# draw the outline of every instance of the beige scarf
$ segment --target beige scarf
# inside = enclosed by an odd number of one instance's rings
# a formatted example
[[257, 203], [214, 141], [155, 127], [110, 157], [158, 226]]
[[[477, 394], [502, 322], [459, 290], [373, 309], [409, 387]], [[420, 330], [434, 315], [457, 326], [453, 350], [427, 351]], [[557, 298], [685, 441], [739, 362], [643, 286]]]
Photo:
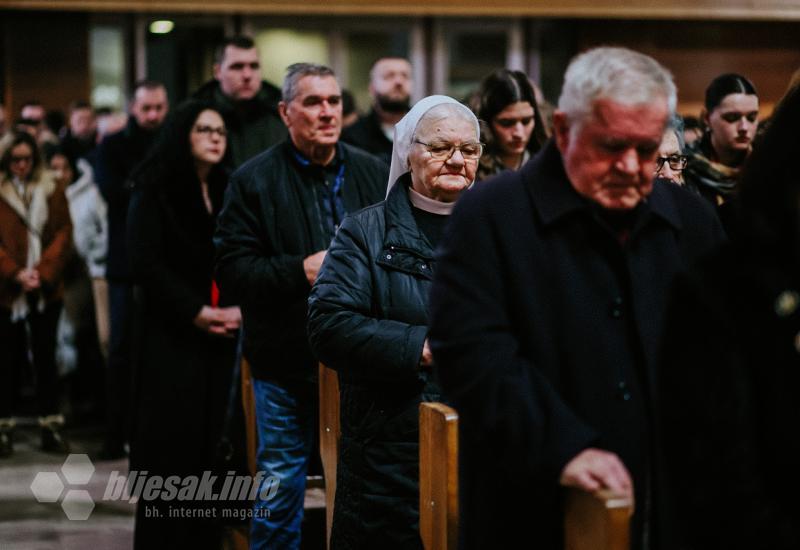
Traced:
[[[0, 199], [7, 203], [21, 218], [27, 229], [27, 251], [25, 268], [35, 267], [41, 261], [42, 247], [41, 236], [48, 218], [48, 199], [56, 189], [55, 181], [48, 177], [43, 177], [35, 182], [28, 182], [22, 186], [22, 194], [18, 191], [15, 182], [9, 179], [4, 179], [0, 184]], [[23, 292], [12, 304], [11, 322], [14, 322], [25, 318], [29, 314], [28, 302], [26, 296]], [[44, 311], [44, 299], [40, 293], [37, 305], [38, 311]]]

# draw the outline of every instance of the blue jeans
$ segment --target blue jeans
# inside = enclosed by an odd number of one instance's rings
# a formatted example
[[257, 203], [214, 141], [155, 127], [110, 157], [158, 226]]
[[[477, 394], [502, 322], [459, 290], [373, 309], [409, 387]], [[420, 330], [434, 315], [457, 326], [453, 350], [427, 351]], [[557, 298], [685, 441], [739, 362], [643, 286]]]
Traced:
[[303, 517], [306, 475], [315, 437], [317, 406], [318, 399], [316, 386], [306, 383], [289, 384], [254, 379], [253, 384], [256, 406], [256, 416], [259, 444], [257, 459], [257, 471], [263, 471], [265, 480], [274, 475], [279, 481], [278, 491], [268, 500], [261, 500], [259, 493], [254, 504], [254, 515], [251, 527], [250, 550], [291, 550], [300, 548], [301, 526]]

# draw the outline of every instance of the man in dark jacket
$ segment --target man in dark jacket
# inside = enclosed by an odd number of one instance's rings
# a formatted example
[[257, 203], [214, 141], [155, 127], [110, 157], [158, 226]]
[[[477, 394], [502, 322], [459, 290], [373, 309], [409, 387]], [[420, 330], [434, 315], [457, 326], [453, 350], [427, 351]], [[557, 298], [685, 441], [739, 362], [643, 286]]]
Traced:
[[343, 131], [342, 140], [357, 146], [377, 156], [389, 164], [391, 159], [394, 126], [410, 110], [410, 96], [413, 83], [411, 65], [406, 59], [395, 57], [385, 57], [377, 60], [370, 71], [369, 93], [373, 99], [373, 106], [369, 114], [361, 118], [354, 124]]
[[212, 102], [220, 111], [223, 116], [228, 132], [228, 143], [234, 168], [241, 166], [244, 162], [286, 138], [286, 130], [280, 118], [277, 108], [280, 97], [280, 89], [261, 79], [260, 63], [256, 46], [251, 38], [244, 36], [236, 36], [227, 39], [219, 46], [215, 54], [214, 79], [206, 83], [193, 96]]
[[[555, 119], [555, 140], [519, 172], [503, 174], [465, 195], [457, 206], [443, 244], [432, 291], [431, 343], [444, 394], [459, 411], [461, 430], [461, 536], [467, 548], [513, 547], [517, 540], [532, 540], [541, 548], [563, 548], [560, 486], [592, 491], [604, 488], [635, 495], [636, 509], [632, 532], [633, 548], [647, 547], [652, 506], [653, 454], [653, 375], [667, 290], [675, 274], [724, 238], [714, 211], [678, 186], [653, 183], [656, 155], [668, 116], [675, 106], [675, 88], [670, 74], [651, 58], [622, 48], [598, 48], [578, 56], [569, 66]], [[518, 495], [529, 495], [519, 507]]]
[[127, 218], [130, 195], [128, 179], [134, 168], [146, 156], [168, 112], [168, 101], [165, 87], [160, 83], [152, 81], [141, 81], [135, 85], [128, 123], [124, 129], [105, 138], [98, 147], [96, 180], [103, 196], [108, 205], [108, 225], [109, 229], [106, 274], [109, 286], [110, 336], [109, 344], [107, 432], [104, 453], [109, 458], [124, 456], [123, 446], [127, 438], [131, 387], [130, 349], [132, 304], [132, 285], [129, 272], [126, 238]]
[[308, 346], [305, 327], [308, 295], [332, 238], [344, 215], [384, 199], [388, 170], [380, 161], [355, 148], [338, 143], [341, 127], [341, 92], [332, 69], [320, 65], [298, 64], [289, 67], [279, 111], [291, 137], [246, 163], [232, 176], [214, 240], [217, 248], [217, 283], [241, 307], [244, 325], [244, 353], [253, 370], [259, 445], [257, 465], [267, 478], [274, 475], [282, 481], [276, 495], [268, 501], [257, 499], [252, 523], [251, 548], [299, 548], [306, 472], [316, 433], [317, 403], [316, 372], [317, 364]]

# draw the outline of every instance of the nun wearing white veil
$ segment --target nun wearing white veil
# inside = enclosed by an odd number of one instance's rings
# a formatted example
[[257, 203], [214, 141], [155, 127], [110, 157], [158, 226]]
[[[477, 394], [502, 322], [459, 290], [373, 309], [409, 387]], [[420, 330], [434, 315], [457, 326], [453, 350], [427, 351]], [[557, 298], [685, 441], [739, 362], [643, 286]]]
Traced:
[[419, 536], [418, 489], [418, 404], [439, 399], [439, 389], [432, 371], [433, 361], [427, 342], [427, 300], [435, 264], [433, 253], [457, 198], [473, 184], [481, 151], [478, 120], [468, 108], [447, 96], [431, 96], [419, 101], [396, 126], [387, 199], [345, 219], [332, 243], [309, 299], [308, 333], [311, 345], [319, 360], [339, 373], [342, 432], [331, 544], [332, 549], [353, 548], [423, 548]]

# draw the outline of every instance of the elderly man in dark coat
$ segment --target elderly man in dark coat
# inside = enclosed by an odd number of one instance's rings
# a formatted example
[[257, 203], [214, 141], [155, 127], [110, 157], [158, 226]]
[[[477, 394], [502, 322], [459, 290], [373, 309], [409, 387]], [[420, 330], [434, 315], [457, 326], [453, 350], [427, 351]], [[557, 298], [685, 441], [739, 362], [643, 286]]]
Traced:
[[[591, 491], [605, 488], [635, 495], [634, 547], [647, 547], [651, 511], [653, 370], [668, 287], [674, 275], [724, 237], [713, 210], [677, 186], [653, 185], [655, 159], [667, 118], [675, 105], [675, 87], [668, 72], [650, 57], [620, 48], [598, 48], [578, 56], [569, 66], [555, 118], [555, 139], [519, 172], [507, 173], [478, 186], [458, 203], [443, 243], [431, 296], [431, 344], [445, 397], [458, 409], [461, 419], [461, 511], [462, 541], [467, 548], [510, 548], [520, 540], [536, 541], [537, 548], [562, 548], [561, 485]], [[519, 494], [531, 495], [525, 506], [518, 506]]]

